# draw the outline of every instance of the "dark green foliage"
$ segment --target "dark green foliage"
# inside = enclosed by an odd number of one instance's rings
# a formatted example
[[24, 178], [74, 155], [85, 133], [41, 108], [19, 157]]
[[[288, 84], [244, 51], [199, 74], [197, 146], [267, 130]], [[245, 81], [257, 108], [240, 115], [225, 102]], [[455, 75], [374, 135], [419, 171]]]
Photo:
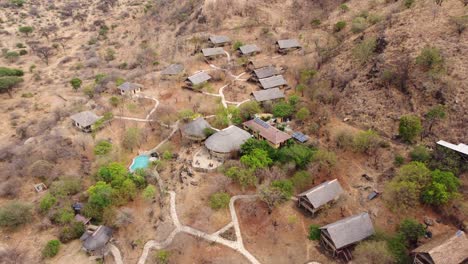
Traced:
[[22, 56], [26, 55], [28, 53], [27, 50], [22, 49], [22, 50], [19, 51], [19, 55]]
[[432, 169], [439, 169], [445, 171], [449, 171], [456, 175], [459, 175], [463, 173], [468, 170], [468, 163], [456, 152], [442, 146], [437, 145], [435, 149], [432, 154], [432, 158], [429, 164]]
[[414, 5], [415, 0], [404, 0], [404, 4], [406, 8], [408, 8], [412, 7], [413, 3]]
[[240, 114], [243, 119], [248, 120], [246, 119], [251, 119], [253, 118], [255, 114], [260, 113], [262, 110], [258, 102], [254, 101], [248, 101], [250, 102], [243, 103], [239, 108]]
[[275, 117], [285, 118], [288, 117], [292, 116], [292, 115], [294, 111], [294, 107], [289, 104], [285, 102], [279, 102], [273, 106], [273, 108], [272, 112]]
[[401, 264], [406, 264], [410, 263], [410, 258], [408, 253], [407, 244], [407, 243], [403, 234], [399, 233], [394, 236], [387, 239], [387, 245], [389, 250], [395, 259], [396, 263]]
[[65, 207], [67, 208], [61, 208], [55, 212], [53, 216], [52, 217], [53, 222], [57, 224], [64, 225], [72, 222], [74, 218], [74, 213], [71, 208]]
[[290, 144], [292, 145], [281, 148], [278, 152], [278, 160], [283, 163], [294, 162], [295, 166], [299, 168], [304, 168], [309, 164], [312, 159], [313, 155], [313, 151], [309, 147], [299, 144]]
[[268, 152], [262, 149], [255, 149], [248, 154], [243, 155], [240, 159], [241, 163], [254, 170], [268, 167], [269, 166], [273, 163], [272, 159], [269, 156]]
[[334, 26], [334, 31], [336, 32], [340, 32], [342, 30], [346, 27], [346, 22], [344, 21], [341, 21], [337, 22]]
[[289, 200], [292, 197], [293, 193], [293, 182], [292, 184], [291, 180], [276, 180], [271, 183], [271, 188], [275, 188], [280, 191], [280, 192], [282, 196], [285, 200]]
[[0, 227], [7, 227], [12, 228], [20, 226], [27, 223], [31, 220], [32, 216], [32, 206], [18, 201], [11, 201], [0, 207]]
[[78, 90], [81, 86], [82, 84], [82, 80], [78, 78], [74, 77], [76, 78], [73, 78], [70, 82], [71, 85], [74, 90]]
[[422, 126], [420, 118], [416, 116], [412, 115], [405, 115], [400, 118], [399, 129], [399, 134], [403, 140], [410, 143], [414, 141], [417, 136], [419, 136], [422, 131]]
[[210, 198], [210, 207], [215, 210], [223, 209], [224, 208], [228, 208], [230, 200], [230, 196], [228, 193], [224, 192], [220, 192], [213, 194]]
[[112, 195], [114, 191], [110, 185], [105, 182], [101, 181], [99, 181], [93, 186], [91, 186], [88, 190], [89, 196], [88, 200], [88, 204], [95, 205], [99, 208], [103, 208], [109, 206], [112, 202]]
[[34, 28], [30, 26], [21, 26], [23, 27], [19, 27], [19, 32], [20, 32], [28, 36], [29, 34], [33, 32]]
[[72, 241], [72, 240], [80, 238], [85, 231], [85, 225], [81, 222], [72, 222], [71, 224], [62, 228], [60, 232], [59, 238], [62, 243], [66, 243]]
[[309, 232], [308, 239], [311, 240], [319, 240], [320, 238], [321, 233], [320, 226], [318, 225], [313, 224], [309, 226]]
[[404, 164], [405, 160], [405, 158], [404, 157], [400, 155], [396, 155], [394, 159], [394, 162], [395, 166], [399, 167], [400, 166]]
[[114, 162], [113, 162], [109, 164], [110, 165], [100, 167], [100, 168], [97, 173], [97, 180], [99, 181], [103, 181], [107, 183], [111, 183], [112, 187], [118, 187], [122, 185], [123, 181], [127, 178], [129, 173], [128, 172], [126, 167], [120, 163]]
[[225, 173], [226, 176], [237, 182], [241, 185], [242, 188], [244, 188], [255, 185], [257, 181], [256, 177], [251, 169], [245, 169], [237, 167], [233, 167], [229, 168]]
[[0, 93], [6, 92], [9, 93], [11, 92], [11, 89], [18, 85], [20, 83], [24, 81], [23, 78], [22, 78], [15, 76], [8, 76], [0, 78]]
[[249, 138], [241, 147], [241, 154], [244, 155], [248, 155], [254, 151], [255, 149], [259, 149], [263, 150], [267, 152], [270, 159], [275, 160], [276, 160], [277, 154], [277, 150], [272, 147], [267, 141], [263, 140], [258, 140], [254, 138]]
[[415, 245], [418, 239], [424, 236], [425, 234], [425, 230], [424, 226], [416, 221], [417, 220], [407, 218], [400, 223], [399, 227], [399, 231], [410, 245]]
[[431, 157], [431, 155], [426, 147], [422, 145], [418, 145], [417, 147], [416, 145], [410, 153], [410, 156], [412, 161], [427, 162]]
[[2, 67], [0, 67], [0, 77], [11, 76], [23, 76], [24, 74], [24, 72], [22, 70], [18, 69]]
[[428, 204], [435, 205], [439, 205], [447, 203], [450, 200], [457, 196], [460, 184], [460, 180], [456, 177], [450, 172], [446, 172], [438, 170], [434, 170], [431, 174], [432, 183], [426, 187], [422, 194], [422, 198], [423, 202]]
[[105, 140], [102, 140], [98, 142], [94, 148], [94, 154], [97, 155], [102, 156], [108, 154], [112, 149], [112, 145], [109, 141]]
[[43, 257], [47, 258], [51, 258], [57, 255], [59, 251], [60, 247], [60, 241], [58, 240], [50, 240], [46, 245], [42, 252]]
[[57, 199], [49, 193], [48, 193], [41, 199], [39, 207], [41, 213], [45, 213], [49, 211], [57, 202]]

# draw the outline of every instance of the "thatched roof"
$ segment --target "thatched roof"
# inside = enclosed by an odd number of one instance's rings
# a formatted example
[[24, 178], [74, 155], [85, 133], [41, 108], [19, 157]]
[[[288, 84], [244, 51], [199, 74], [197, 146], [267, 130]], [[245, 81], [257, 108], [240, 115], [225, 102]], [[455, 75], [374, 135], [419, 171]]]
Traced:
[[99, 226], [97, 230], [93, 233], [89, 233], [89, 232], [84, 233], [80, 239], [83, 241], [83, 247], [88, 251], [93, 251], [98, 250], [104, 247], [108, 242], [111, 239], [113, 231], [112, 229], [106, 226]]
[[163, 75], [175, 75], [179, 74], [184, 71], [184, 66], [180, 64], [172, 64], [169, 66], [160, 73]]
[[254, 74], [256, 75], [258, 79], [262, 79], [274, 76], [278, 74], [279, 74], [276, 68], [272, 66], [269, 66], [265, 67], [254, 70]]
[[225, 53], [224, 49], [220, 47], [216, 47], [218, 48], [208, 48], [202, 49], [202, 52], [205, 57], [209, 57], [214, 56], [224, 55]]
[[282, 75], [277, 75], [268, 78], [262, 79], [259, 80], [261, 85], [263, 89], [268, 89], [275, 88], [280, 86], [287, 85], [287, 83], [285, 79], [284, 79]]
[[297, 39], [287, 39], [283, 40], [278, 40], [277, 42], [279, 46], [280, 49], [300, 48], [301, 46]]
[[188, 136], [193, 137], [202, 138], [202, 139], [206, 138], [206, 136], [205, 129], [210, 128], [212, 127], [210, 125], [204, 118], [200, 117], [188, 123], [182, 127], [182, 133]]
[[468, 145], [461, 143], [457, 145], [441, 140], [436, 143], [439, 145], [445, 147], [457, 152], [461, 153], [465, 155], [468, 155]]
[[271, 89], [263, 90], [259, 91], [255, 91], [254, 90], [253, 95], [256, 101], [261, 102], [278, 99], [285, 98], [285, 95], [283, 91], [278, 88], [273, 88]]
[[188, 80], [194, 85], [197, 85], [207, 81], [211, 79], [211, 76], [209, 75], [205, 72], [199, 72], [189, 77], [188, 76]]
[[72, 115], [70, 118], [75, 122], [84, 127], [86, 127], [92, 125], [101, 118], [92, 112], [88, 111], [85, 111]]
[[340, 184], [337, 179], [331, 181], [327, 181], [313, 188], [298, 195], [299, 196], [305, 196], [313, 206], [314, 208], [318, 208], [332, 201], [341, 194], [343, 190]]
[[243, 55], [246, 55], [257, 52], [260, 52], [260, 48], [257, 45], [253, 44], [250, 44], [242, 46], [239, 49]]
[[462, 231], [458, 231], [454, 234], [447, 234], [434, 238], [430, 241], [412, 251], [415, 253], [424, 253], [429, 254], [435, 264], [457, 264], [461, 263], [468, 258], [468, 240], [465, 233]]
[[239, 151], [242, 144], [253, 136], [246, 131], [241, 129], [236, 126], [231, 126], [227, 128], [216, 133], [212, 135], [205, 141], [205, 145], [209, 150], [220, 153], [229, 153], [233, 151]]
[[135, 83], [126, 82], [124, 83], [117, 88], [121, 90], [122, 91], [130, 91], [135, 90], [143, 87], [142, 86], [142, 85]]
[[365, 239], [374, 234], [374, 230], [372, 222], [368, 213], [361, 213], [361, 214], [348, 217], [328, 225], [319, 228], [323, 231], [327, 231], [329, 235], [337, 250], [350, 245], [356, 243]]
[[208, 39], [214, 44], [221, 44], [231, 42], [230, 38], [226, 36], [212, 36]]
[[247, 127], [253, 131], [257, 132], [260, 136], [264, 138], [268, 141], [275, 145], [281, 144], [290, 139], [292, 137], [291, 136], [284, 132], [270, 125], [262, 120], [258, 118], [257, 118], [250, 120], [243, 123], [243, 125]]

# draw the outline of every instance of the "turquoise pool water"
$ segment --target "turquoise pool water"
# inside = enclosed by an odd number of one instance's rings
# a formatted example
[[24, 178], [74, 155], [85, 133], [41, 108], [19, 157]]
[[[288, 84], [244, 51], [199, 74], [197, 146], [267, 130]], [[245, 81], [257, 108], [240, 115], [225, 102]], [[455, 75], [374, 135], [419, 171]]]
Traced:
[[144, 169], [148, 167], [150, 162], [150, 157], [145, 155], [141, 155], [134, 158], [132, 165], [130, 167], [130, 171], [133, 172], [138, 169]]

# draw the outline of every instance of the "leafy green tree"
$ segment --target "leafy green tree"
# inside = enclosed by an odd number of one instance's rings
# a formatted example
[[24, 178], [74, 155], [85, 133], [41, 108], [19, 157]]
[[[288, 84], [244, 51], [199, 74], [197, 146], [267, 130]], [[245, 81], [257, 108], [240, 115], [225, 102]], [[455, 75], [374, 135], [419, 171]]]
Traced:
[[300, 97], [294, 94], [295, 95], [291, 95], [288, 99], [288, 102], [295, 110], [300, 101]]
[[270, 214], [274, 208], [281, 203], [287, 201], [292, 196], [293, 190], [293, 183], [289, 180], [278, 180], [273, 182], [268, 186], [264, 186], [260, 188], [258, 192], [260, 199], [266, 203], [269, 209]]
[[410, 143], [413, 142], [416, 137], [419, 136], [422, 131], [422, 127], [420, 118], [416, 116], [412, 115], [405, 115], [400, 118], [399, 129], [399, 134], [403, 140]]
[[400, 233], [404, 236], [405, 240], [411, 245], [415, 245], [417, 242], [417, 240], [425, 235], [425, 230], [424, 226], [413, 219], [407, 218], [401, 222], [398, 229]]
[[112, 105], [110, 106], [116, 107], [120, 104], [121, 100], [117, 97], [115, 96], [113, 96], [109, 98], [109, 103]]
[[229, 207], [230, 199], [231, 198], [229, 194], [225, 192], [217, 192], [210, 196], [210, 206], [212, 209], [217, 210], [227, 208]]
[[273, 108], [272, 112], [275, 117], [284, 118], [289, 117], [293, 114], [294, 110], [293, 106], [285, 102], [279, 102], [273, 106]]
[[426, 147], [422, 145], [418, 145], [413, 148], [414, 149], [410, 152], [410, 156], [412, 161], [427, 162], [431, 157], [431, 155]]
[[353, 253], [353, 258], [356, 263], [377, 264], [394, 264], [395, 260], [387, 245], [386, 241], [365, 241], [358, 244], [355, 249]]
[[243, 155], [247, 155], [251, 154], [254, 150], [259, 149], [263, 150], [267, 152], [270, 159], [275, 160], [277, 156], [277, 152], [267, 141], [263, 140], [258, 140], [254, 138], [249, 138], [241, 147], [241, 154]]
[[404, 211], [410, 208], [417, 206], [419, 201], [420, 191], [417, 184], [413, 182], [407, 181], [390, 181], [385, 187], [384, 197], [387, 202], [392, 209], [397, 210]]
[[437, 105], [429, 110], [426, 114], [426, 119], [428, 120], [429, 124], [429, 129], [428, 127], [429, 132], [432, 132], [433, 125], [438, 121], [446, 118], [446, 111], [444, 106], [442, 105]]
[[296, 119], [301, 120], [299, 121], [303, 121], [306, 120], [310, 115], [310, 111], [305, 107], [303, 107], [299, 109], [296, 114]]
[[460, 181], [453, 173], [437, 170], [431, 172], [432, 183], [426, 187], [422, 194], [422, 202], [433, 205], [439, 205], [446, 204], [450, 200], [458, 196], [458, 189], [460, 185]]
[[394, 179], [398, 181], [407, 181], [411, 182], [416, 183], [418, 188], [421, 189], [429, 183], [430, 183], [431, 179], [430, 175], [431, 171], [427, 168], [425, 164], [420, 162], [411, 162], [403, 166], [398, 170], [395, 178]]
[[62, 228], [59, 235], [59, 239], [62, 243], [66, 243], [79, 238], [82, 236], [85, 231], [85, 225], [81, 222], [77, 222], [75, 221], [70, 224]]
[[313, 155], [313, 151], [309, 148], [306, 146], [299, 144], [292, 144], [292, 145], [281, 148], [278, 153], [278, 157], [279, 161], [283, 163], [292, 162], [299, 168], [304, 168], [309, 164], [312, 159]]
[[45, 213], [49, 211], [57, 202], [57, 199], [49, 193], [48, 192], [41, 200], [39, 206], [41, 213]]
[[154, 199], [156, 194], [156, 187], [153, 185], [149, 184], [143, 191], [142, 195], [144, 199], [150, 201]]
[[9, 96], [12, 97], [11, 92], [11, 90], [17, 86], [19, 84], [24, 81], [23, 78], [15, 76], [9, 76], [5, 77], [1, 77], [0, 80], [0, 93], [4, 93], [4, 92], [8, 93]]
[[240, 115], [241, 115], [243, 119], [251, 119], [253, 118], [255, 114], [260, 113], [262, 110], [258, 102], [254, 101], [250, 101], [245, 103], [244, 103], [239, 107]]
[[23, 27], [19, 27], [19, 32], [25, 34], [27, 36], [34, 31], [34, 28], [30, 26], [21, 26]]
[[80, 179], [76, 177], [62, 177], [58, 180], [53, 182], [51, 186], [50, 187], [50, 192], [53, 196], [58, 197], [63, 197], [72, 195], [76, 194], [82, 190], [82, 184]]
[[47, 258], [51, 258], [57, 255], [59, 251], [60, 247], [60, 243], [61, 244], [59, 240], [49, 240], [42, 252], [43, 257]]
[[456, 152], [447, 148], [437, 145], [435, 149], [432, 153], [432, 157], [429, 163], [432, 169], [439, 169], [445, 171], [449, 171], [456, 175], [459, 175], [463, 173], [468, 170], [468, 163]]
[[102, 156], [108, 154], [112, 149], [112, 143], [106, 140], [102, 140], [98, 142], [94, 148], [94, 154], [100, 156]]
[[257, 179], [251, 169], [245, 169], [234, 166], [230, 168], [225, 172], [226, 176], [237, 182], [241, 185], [242, 189], [243, 188], [256, 185]]
[[294, 191], [293, 184], [291, 180], [285, 179], [287, 180], [275, 180], [271, 183], [271, 187], [279, 190], [284, 200], [289, 200], [292, 196]]
[[28, 204], [23, 203], [19, 201], [11, 201], [0, 207], [0, 226], [2, 227], [15, 228], [27, 223], [31, 220], [32, 216], [32, 206]]
[[128, 176], [128, 172], [126, 168], [123, 164], [115, 162], [113, 162], [105, 166], [100, 167], [97, 173], [97, 180], [102, 181], [106, 183], [111, 183], [113, 187], [120, 187], [125, 180]]
[[108, 184], [107, 183], [102, 181], [98, 181], [95, 185], [91, 186], [87, 191], [89, 195], [88, 202], [89, 204], [94, 205], [99, 209], [102, 209], [112, 204], [112, 196], [114, 192], [113, 188]]
[[74, 77], [76, 78], [73, 78], [70, 82], [71, 85], [74, 90], [76, 91], [80, 88], [82, 84], [82, 80], [78, 78]]
[[321, 233], [320, 226], [318, 225], [313, 224], [309, 226], [309, 232], [308, 239], [313, 241], [318, 240], [320, 239]]
[[0, 77], [11, 76], [15, 76], [20, 77], [24, 75], [24, 72], [22, 70], [18, 69], [2, 67], [0, 67]]
[[70, 209], [72, 208], [60, 208], [59, 210], [55, 212], [52, 218], [53, 222], [62, 225], [64, 225], [72, 222], [74, 218], [74, 212]]
[[271, 165], [273, 161], [272, 160], [269, 156], [267, 151], [260, 149], [254, 149], [250, 154], [244, 155], [241, 157], [240, 161], [245, 165], [254, 170], [261, 168], [265, 168]]

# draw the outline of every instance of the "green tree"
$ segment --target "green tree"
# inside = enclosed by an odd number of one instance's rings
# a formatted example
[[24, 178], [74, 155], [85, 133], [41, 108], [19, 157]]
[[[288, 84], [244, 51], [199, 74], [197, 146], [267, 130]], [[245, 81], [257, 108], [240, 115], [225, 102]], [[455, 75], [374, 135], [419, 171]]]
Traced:
[[284, 200], [288, 200], [292, 197], [294, 188], [293, 189], [293, 184], [291, 180], [285, 179], [287, 180], [275, 180], [271, 183], [271, 187], [279, 190]]
[[227, 208], [229, 207], [230, 199], [231, 198], [229, 194], [225, 192], [217, 192], [210, 196], [210, 206], [212, 209], [217, 210]]
[[344, 21], [338, 21], [334, 26], [334, 30], [335, 32], [339, 32], [345, 28], [346, 26], [346, 22]]
[[149, 184], [143, 191], [142, 195], [145, 200], [150, 201], [154, 199], [156, 194], [156, 187], [153, 185]]
[[270, 214], [274, 208], [281, 203], [289, 200], [292, 195], [293, 191], [293, 183], [289, 180], [277, 180], [272, 182], [269, 186], [264, 186], [259, 189], [258, 194], [261, 200], [265, 202], [269, 209]]
[[79, 238], [82, 236], [85, 231], [85, 225], [81, 222], [77, 222], [75, 221], [70, 224], [62, 228], [59, 235], [59, 239], [62, 243], [66, 243]]
[[404, 236], [405, 240], [411, 245], [415, 245], [417, 242], [417, 240], [425, 235], [425, 230], [424, 226], [413, 219], [407, 218], [401, 222], [398, 229], [400, 233]]
[[22, 225], [27, 223], [31, 220], [32, 216], [32, 206], [28, 204], [23, 203], [19, 201], [11, 201], [0, 207], [0, 226], [3, 227], [14, 228]]
[[385, 187], [384, 197], [385, 199], [393, 210], [399, 210], [404, 211], [410, 208], [413, 208], [418, 205], [419, 198], [420, 194], [420, 191], [416, 183], [407, 181], [390, 181]]
[[23, 27], [19, 27], [19, 32], [25, 34], [27, 36], [34, 31], [34, 28], [30, 26], [21, 26]]
[[431, 155], [426, 147], [422, 145], [418, 145], [414, 147], [410, 153], [410, 156], [412, 161], [427, 162], [431, 157]]
[[94, 154], [100, 156], [107, 155], [112, 149], [112, 143], [106, 140], [102, 140], [98, 142], [94, 148]]
[[128, 176], [128, 172], [126, 168], [123, 164], [115, 162], [113, 162], [105, 166], [100, 167], [97, 173], [97, 180], [106, 182], [107, 183], [111, 183], [113, 187], [120, 187], [125, 180]]
[[253, 173], [254, 172], [250, 169], [245, 169], [234, 166], [230, 168], [225, 172], [226, 176], [237, 182], [241, 185], [242, 189], [243, 188], [256, 185], [257, 179]]
[[292, 145], [281, 148], [278, 153], [278, 159], [283, 163], [292, 162], [299, 168], [304, 168], [309, 164], [312, 159], [313, 155], [313, 151], [309, 148], [306, 146], [299, 144], [292, 144]]
[[272, 160], [269, 156], [267, 151], [266, 151], [262, 149], [254, 149], [251, 153], [242, 156], [240, 160], [243, 164], [254, 170], [261, 168], [265, 168], [271, 165], [273, 161]]
[[112, 196], [114, 192], [113, 188], [108, 184], [107, 183], [102, 181], [98, 181], [95, 185], [91, 186], [87, 191], [89, 195], [88, 202], [91, 205], [95, 205], [98, 209], [102, 209], [112, 204]]
[[74, 78], [70, 81], [70, 83], [71, 85], [74, 90], [76, 91], [80, 88], [82, 84], [82, 80], [76, 77]]
[[43, 257], [47, 258], [51, 258], [57, 255], [59, 251], [60, 247], [60, 241], [58, 240], [50, 240], [46, 245], [43, 250], [42, 253]]
[[422, 127], [420, 118], [416, 116], [412, 115], [405, 115], [400, 118], [399, 129], [399, 134], [403, 140], [410, 143], [413, 142], [416, 137], [419, 136], [422, 131]]
[[79, 192], [82, 190], [82, 186], [80, 178], [74, 177], [62, 177], [58, 180], [53, 182], [51, 186], [50, 187], [50, 193], [54, 196], [59, 198], [77, 194]]
[[446, 115], [446, 111], [444, 106], [442, 105], [437, 105], [429, 110], [426, 114], [426, 118], [429, 123], [429, 127], [428, 128], [429, 132], [432, 132], [433, 125], [440, 120], [441, 120], [445, 119]]
[[258, 140], [254, 138], [250, 138], [242, 145], [241, 146], [241, 154], [243, 155], [247, 155], [251, 154], [254, 150], [259, 149], [263, 150], [267, 152], [270, 159], [275, 160], [277, 157], [277, 152], [267, 141], [263, 140]]
[[241, 115], [243, 119], [251, 119], [253, 118], [255, 114], [260, 113], [262, 110], [258, 102], [254, 101], [250, 101], [245, 103], [244, 103], [239, 107], [240, 115]]
[[19, 84], [24, 81], [23, 78], [15, 76], [9, 76], [5, 77], [1, 77], [0, 80], [0, 93], [4, 93], [4, 92], [8, 93], [9, 96], [12, 97], [11, 92], [11, 90], [17, 86]]
[[401, 264], [405, 264], [410, 263], [410, 260], [408, 251], [407, 246], [407, 242], [405, 239], [404, 235], [400, 233], [397, 233], [397, 234], [393, 236], [386, 239], [388, 248], [394, 258], [396, 263]]
[[300, 100], [299, 96], [298, 96], [294, 94], [295, 95], [292, 95], [288, 98], [288, 102], [295, 110], [298, 104], [299, 104]]
[[446, 204], [450, 200], [458, 196], [458, 189], [460, 185], [460, 181], [453, 173], [437, 170], [431, 172], [431, 178], [432, 182], [425, 189], [422, 194], [422, 202], [433, 205], [439, 205]]
[[20, 77], [24, 75], [24, 72], [22, 70], [18, 69], [2, 67], [0, 67], [0, 77], [11, 76], [15, 76]]
[[305, 120], [310, 116], [310, 111], [305, 107], [303, 107], [299, 109], [296, 114], [296, 119], [297, 119], [303, 122]]
[[321, 235], [321, 233], [320, 226], [318, 225], [313, 224], [309, 226], [309, 232], [308, 239], [311, 240], [319, 240]]
[[390, 251], [385, 241], [365, 241], [358, 244], [355, 249], [353, 253], [354, 260], [356, 263], [377, 264], [391, 264], [395, 263], [394, 257]]
[[45, 213], [49, 211], [57, 202], [57, 199], [49, 193], [48, 192], [41, 200], [39, 206], [41, 213]]
[[272, 112], [275, 117], [284, 118], [289, 117], [293, 114], [294, 110], [294, 108], [289, 104], [285, 102], [279, 102], [273, 106], [273, 108]]
[[109, 103], [112, 105], [110, 106], [117, 107], [120, 103], [121, 102], [119, 98], [115, 96], [113, 96], [109, 98]]
[[128, 129], [127, 129], [122, 140], [122, 146], [126, 149], [131, 151], [140, 144], [141, 140], [141, 132], [139, 128], [137, 127], [132, 127]]
[[416, 183], [419, 189], [421, 189], [428, 184], [431, 180], [430, 175], [431, 173], [424, 163], [419, 162], [415, 162], [413, 161], [401, 167], [397, 172], [396, 176], [393, 180], [402, 181], [407, 181], [411, 182]]

